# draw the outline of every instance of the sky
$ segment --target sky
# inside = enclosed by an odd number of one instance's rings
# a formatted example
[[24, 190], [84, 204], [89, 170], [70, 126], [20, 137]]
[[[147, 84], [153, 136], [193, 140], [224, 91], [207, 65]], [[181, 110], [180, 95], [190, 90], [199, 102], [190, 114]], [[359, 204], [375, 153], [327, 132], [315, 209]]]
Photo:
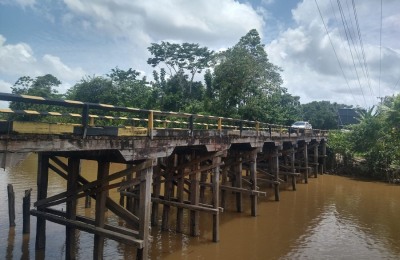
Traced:
[[400, 0], [392, 0], [217, 0], [98, 0], [94, 1], [76, 0], [0, 0], [0, 92], [10, 93], [14, 83], [22, 76], [36, 77], [51, 74], [63, 82], [58, 91], [62, 93], [87, 76], [104, 76], [116, 67], [125, 70], [132, 68], [140, 72], [151, 81], [153, 68], [146, 63], [151, 54], [147, 49], [151, 43], [158, 43], [162, 41], [198, 43], [215, 51], [221, 51], [233, 46], [251, 29], [258, 29], [270, 62], [282, 68], [283, 85], [289, 93], [300, 97], [301, 104], [323, 100], [367, 108], [377, 104], [380, 97], [389, 96], [400, 93]]

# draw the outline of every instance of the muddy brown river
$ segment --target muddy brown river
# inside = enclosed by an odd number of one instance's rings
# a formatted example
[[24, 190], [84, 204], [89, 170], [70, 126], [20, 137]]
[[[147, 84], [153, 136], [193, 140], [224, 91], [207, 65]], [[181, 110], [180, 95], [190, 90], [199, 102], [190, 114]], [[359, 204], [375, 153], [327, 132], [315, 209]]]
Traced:
[[[258, 199], [258, 217], [250, 217], [250, 199], [244, 197], [244, 211], [240, 213], [235, 212], [234, 197], [229, 194], [226, 208], [220, 219], [220, 242], [212, 243], [212, 215], [201, 214], [200, 237], [192, 237], [174, 232], [174, 218], [171, 213], [171, 231], [161, 231], [159, 227], [152, 228], [152, 239], [150, 251], [150, 259], [400, 259], [400, 187], [378, 182], [362, 181], [340, 176], [321, 175], [317, 178], [310, 178], [308, 184], [297, 184], [297, 191], [291, 191], [289, 187], [281, 189], [281, 202], [275, 202], [272, 191], [262, 185], [260, 190], [266, 190], [269, 196]], [[31, 234], [22, 235], [22, 199], [25, 189], [32, 188], [32, 208], [36, 197], [36, 156], [31, 155], [15, 167], [0, 171], [0, 259], [41, 259], [44, 255], [35, 255], [36, 218], [31, 216]], [[65, 259], [65, 227], [47, 221], [47, 237], [45, 259]], [[112, 240], [105, 240], [104, 259], [135, 259], [135, 249]], [[93, 235], [83, 232], [78, 232], [77, 259], [92, 259]], [[16, 197], [16, 228], [9, 228], [7, 201], [7, 187], [9, 183], [13, 184]], [[49, 196], [65, 190], [65, 181], [53, 173], [49, 178]], [[93, 179], [97, 170], [93, 162], [84, 162], [83, 171], [88, 179]], [[78, 206], [79, 215], [92, 216], [94, 209], [94, 202], [91, 209], [84, 209], [84, 201], [80, 200]], [[108, 212], [107, 223], [119, 223], [118, 218]], [[122, 169], [122, 165], [112, 164], [114, 171]], [[117, 200], [119, 195], [112, 191], [110, 195]], [[185, 230], [189, 231], [186, 220]]]

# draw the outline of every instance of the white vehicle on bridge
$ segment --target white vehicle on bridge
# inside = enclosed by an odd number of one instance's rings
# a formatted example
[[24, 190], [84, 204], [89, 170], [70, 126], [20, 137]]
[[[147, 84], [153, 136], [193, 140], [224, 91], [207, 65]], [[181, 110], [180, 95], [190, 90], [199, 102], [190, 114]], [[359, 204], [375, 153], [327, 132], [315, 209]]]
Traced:
[[296, 122], [292, 124], [290, 128], [290, 132], [297, 132], [297, 131], [301, 132], [305, 132], [305, 130], [312, 130], [312, 126], [309, 122], [305, 121], [296, 121]]

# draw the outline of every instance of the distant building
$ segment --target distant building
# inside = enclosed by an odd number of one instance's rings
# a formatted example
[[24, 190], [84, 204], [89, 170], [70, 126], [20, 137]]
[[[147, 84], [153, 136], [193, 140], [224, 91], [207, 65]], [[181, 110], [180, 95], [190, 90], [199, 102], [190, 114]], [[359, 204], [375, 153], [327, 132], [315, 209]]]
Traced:
[[350, 108], [340, 108], [342, 109], [338, 109], [338, 124], [340, 128], [347, 125], [354, 124], [358, 124], [360, 116], [356, 109]]

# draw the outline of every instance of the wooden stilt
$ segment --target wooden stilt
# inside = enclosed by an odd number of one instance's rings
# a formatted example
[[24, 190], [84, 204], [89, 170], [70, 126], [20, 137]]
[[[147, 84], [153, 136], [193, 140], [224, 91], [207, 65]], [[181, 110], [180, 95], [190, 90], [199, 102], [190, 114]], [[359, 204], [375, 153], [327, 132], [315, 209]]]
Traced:
[[86, 195], [85, 198], [85, 208], [90, 208], [91, 206], [91, 199], [90, 195]]
[[[290, 151], [290, 156], [291, 172], [294, 173], [295, 173], [296, 169], [295, 171], [295, 152], [293, 148]], [[292, 183], [292, 188], [295, 192], [296, 190], [296, 175], [294, 174], [293, 173], [291, 177]]]
[[143, 248], [138, 248], [137, 253], [137, 259], [141, 260], [144, 259], [148, 259], [149, 240], [150, 230], [151, 206], [151, 191], [152, 183], [153, 169], [154, 168], [150, 167], [140, 172], [140, 180], [141, 178], [140, 187], [140, 193], [139, 224], [139, 238], [143, 240]]
[[[67, 219], [72, 220], [76, 220], [76, 214], [77, 200], [76, 195], [75, 190], [76, 192], [78, 186], [78, 182], [77, 182], [80, 169], [80, 158], [68, 158], [68, 166], [67, 187], [67, 191], [75, 194], [71, 196], [71, 199], [66, 202], [66, 215]], [[66, 226], [66, 259], [75, 259], [76, 251], [76, 242], [75, 235], [76, 231], [75, 227], [71, 226]]]
[[[125, 207], [125, 197], [121, 192], [120, 194], [119, 204], [121, 207]], [[122, 180], [122, 182], [126, 181], [126, 180], [125, 176]]]
[[30, 213], [31, 195], [31, 190], [33, 189], [28, 189], [30, 190], [25, 190], [25, 194], [23, 198], [23, 234], [29, 234], [30, 232]]
[[220, 167], [218, 166], [220, 163], [221, 159], [220, 157], [217, 157], [213, 158], [213, 165], [217, 166], [213, 169], [212, 182], [213, 200], [212, 198], [213, 204], [213, 208], [218, 210], [215, 215], [214, 213], [213, 215], [213, 242], [218, 242], [219, 240], [219, 209], [218, 211], [219, 205], [219, 190], [220, 192], [219, 185]]
[[[239, 162], [235, 167], [235, 187], [242, 188], [242, 159], [240, 154], [238, 152], [237, 157], [237, 161]], [[242, 192], [237, 192], [236, 195], [236, 204], [237, 212], [242, 212], [243, 208]]]
[[[170, 169], [174, 166], [174, 159], [175, 155], [171, 155], [168, 159], [166, 172], [165, 172], [164, 176], [165, 180], [164, 187], [164, 199], [168, 201], [170, 200], [172, 192], [173, 186], [173, 185], [172, 181], [174, 172]], [[169, 228], [169, 219], [170, 205], [165, 204], [163, 205], [162, 224], [162, 230], [168, 230]]]
[[9, 226], [11, 227], [15, 226], [15, 195], [12, 183], [7, 185], [8, 200], [8, 204], [9, 220]]
[[[250, 163], [250, 176], [251, 188], [252, 190], [256, 190], [257, 184], [257, 162], [256, 164], [257, 158], [257, 153], [253, 151], [252, 156]], [[253, 216], [257, 216], [257, 201], [258, 196], [254, 194], [252, 194], [250, 195], [251, 203], [251, 215]]]
[[[288, 164], [288, 157], [286, 154], [283, 156], [284, 164], [287, 168]], [[288, 178], [289, 176], [285, 174], [283, 178], [286, 183], [288, 182]]]
[[[100, 191], [96, 193], [96, 201], [95, 222], [95, 226], [100, 228], [104, 228], [105, 222], [105, 213], [106, 207], [107, 191]], [[93, 259], [103, 259], [104, 243], [104, 236], [95, 233], [94, 240], [94, 244]], [[110, 163], [108, 162], [98, 161], [98, 165], [97, 180], [103, 180], [100, 185], [100, 187], [106, 187], [109, 183], [103, 179], [109, 175], [109, 171]]]
[[[230, 167], [223, 167], [222, 172], [222, 176], [221, 185], [226, 185], [228, 181], [227, 178], [228, 172], [228, 168]], [[221, 190], [221, 207], [224, 208], [226, 207], [226, 190]]]
[[[206, 187], [207, 186], [204, 185], [200, 186], [200, 203], [204, 203], [205, 201], [205, 191]], [[201, 173], [200, 183], [201, 181], [201, 183], [205, 183], [207, 181], [208, 173], [209, 172], [205, 171]]]
[[[200, 182], [201, 172], [195, 170], [200, 169], [200, 165], [197, 161], [193, 166], [193, 171], [196, 171], [195, 174], [190, 175], [190, 201], [192, 205], [199, 205], [200, 189]], [[199, 211], [194, 210], [190, 210], [190, 235], [193, 236], [198, 236], [200, 235], [199, 230]], [[195, 153], [193, 152], [191, 160], [195, 160]]]
[[[49, 165], [49, 156], [43, 153], [38, 153], [38, 163], [37, 186], [37, 201], [47, 198], [48, 181]], [[38, 216], [37, 219], [36, 229], [36, 233], [35, 250], [41, 250], [45, 249], [46, 241], [46, 219]], [[41, 210], [41, 207], [38, 207], [38, 210]]]
[[[178, 180], [177, 191], [177, 196], [178, 202], [183, 203], [184, 201], [184, 174], [185, 168], [183, 168], [178, 170], [178, 176], [180, 176]], [[177, 209], [177, 216], [176, 231], [180, 233], [183, 232], [183, 208], [179, 207]], [[178, 165], [182, 165], [184, 163], [184, 159], [185, 159], [183, 154], [182, 154], [178, 156]]]
[[308, 176], [309, 172], [308, 163], [308, 145], [306, 142], [304, 145], [304, 152], [303, 150], [304, 158], [304, 168], [305, 166], [304, 180], [307, 185], [308, 181]]
[[[133, 213], [134, 211], [134, 205], [133, 199], [132, 197], [128, 197], [126, 200], [126, 208], [129, 212]], [[131, 173], [126, 176], [127, 181], [128, 181], [132, 180], [133, 176], [132, 177], [133, 173]], [[126, 167], [128, 169], [132, 168], [132, 166], [131, 164], [127, 164]], [[132, 189], [131, 187], [127, 189], [129, 192], [133, 192], [133, 187]]]
[[314, 177], [317, 178], [318, 176], [318, 167], [319, 169], [318, 164], [318, 145], [314, 145], [314, 156], [313, 154], [314, 160]]
[[322, 173], [325, 173], [326, 171], [326, 142], [324, 139], [322, 142], [322, 153], [323, 159], [322, 157], [323, 162]]
[[[153, 168], [154, 174], [156, 177], [154, 178], [153, 189], [153, 196], [157, 199], [160, 195], [161, 182], [161, 178], [160, 173], [161, 175], [161, 169], [159, 165], [158, 165]], [[159, 203], [155, 202], [152, 202], [151, 222], [152, 227], [153, 226], [157, 226], [158, 224], [158, 217], [159, 207]]]
[[275, 191], [275, 201], [279, 201], [280, 200], [279, 189], [279, 151], [277, 147], [276, 147], [274, 151], [274, 158], [273, 158], [275, 166], [274, 168], [275, 172], [274, 193]]

